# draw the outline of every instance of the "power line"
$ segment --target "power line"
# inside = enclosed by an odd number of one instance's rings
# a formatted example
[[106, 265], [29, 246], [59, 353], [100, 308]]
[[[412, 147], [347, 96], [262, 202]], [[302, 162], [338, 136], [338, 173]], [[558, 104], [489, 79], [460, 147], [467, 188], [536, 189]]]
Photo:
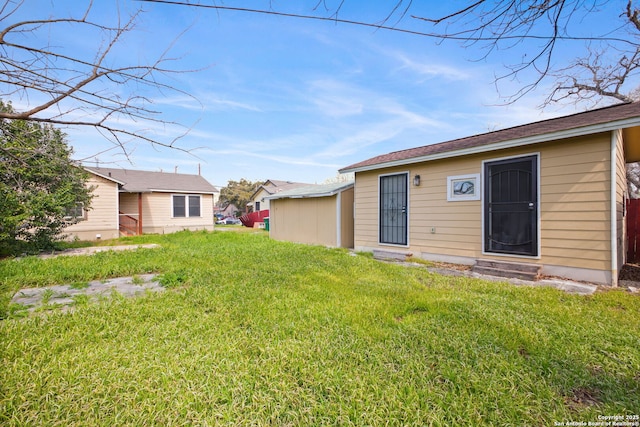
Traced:
[[[607, 37], [586, 37], [564, 36], [556, 34], [549, 36], [545, 36], [526, 34], [510, 36], [502, 35], [491, 37], [462, 36], [446, 34], [423, 32], [378, 24], [364, 22], [344, 19], [336, 17], [326, 17], [280, 12], [270, 10], [214, 5], [195, 4], [182, 1], [162, 0], [135, 0], [142, 2], [164, 4], [193, 7], [209, 9], [233, 11], [286, 17], [293, 18], [333, 22], [385, 30], [433, 38], [466, 41], [495, 41], [513, 39], [528, 39], [547, 40], [551, 39], [562, 40], [585, 41], [612, 41], [626, 43], [636, 45], [629, 40], [619, 38]], [[412, 18], [423, 19], [415, 16]]]

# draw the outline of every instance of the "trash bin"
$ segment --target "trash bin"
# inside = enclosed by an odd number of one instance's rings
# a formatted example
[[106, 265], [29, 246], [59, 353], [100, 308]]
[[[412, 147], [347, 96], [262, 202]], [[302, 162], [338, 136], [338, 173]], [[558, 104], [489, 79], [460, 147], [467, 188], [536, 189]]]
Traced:
[[266, 217], [262, 220], [264, 220], [265, 228], [266, 231], [269, 231], [269, 217]]

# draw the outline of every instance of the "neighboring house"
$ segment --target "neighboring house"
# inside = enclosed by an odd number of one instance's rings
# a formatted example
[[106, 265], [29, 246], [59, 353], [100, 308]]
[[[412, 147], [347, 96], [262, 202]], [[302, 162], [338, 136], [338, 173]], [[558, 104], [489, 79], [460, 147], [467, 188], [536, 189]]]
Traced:
[[125, 235], [153, 233], [169, 233], [181, 230], [212, 230], [214, 226], [213, 209], [214, 194], [219, 191], [199, 175], [143, 171], [112, 168], [84, 167], [90, 174], [88, 185], [94, 187], [91, 208], [78, 213], [82, 217], [81, 221], [64, 230], [67, 235], [84, 240], [109, 239]]
[[234, 204], [232, 203], [228, 203], [227, 205], [222, 208], [222, 209], [218, 212], [224, 216], [222, 217], [237, 217], [238, 212], [240, 211], [238, 207]]
[[270, 237], [276, 240], [285, 240], [299, 243], [318, 244], [327, 246], [353, 248], [354, 218], [353, 214], [354, 182], [337, 183], [302, 187], [280, 192], [264, 198], [270, 202], [269, 221]]
[[288, 181], [268, 180], [258, 187], [251, 197], [249, 203], [247, 203], [247, 208], [254, 212], [258, 212], [262, 210], [269, 210], [269, 200], [266, 198], [280, 192], [302, 187], [313, 185], [314, 184], [301, 183]]
[[381, 155], [343, 168], [340, 172], [355, 172], [355, 249], [408, 253], [429, 260], [475, 265], [479, 259], [514, 262], [499, 268], [519, 268], [522, 264], [538, 266], [542, 274], [605, 284], [616, 285], [619, 271], [625, 260], [626, 229], [624, 220], [627, 192], [625, 164], [640, 160], [640, 103], [629, 103], [436, 144]]

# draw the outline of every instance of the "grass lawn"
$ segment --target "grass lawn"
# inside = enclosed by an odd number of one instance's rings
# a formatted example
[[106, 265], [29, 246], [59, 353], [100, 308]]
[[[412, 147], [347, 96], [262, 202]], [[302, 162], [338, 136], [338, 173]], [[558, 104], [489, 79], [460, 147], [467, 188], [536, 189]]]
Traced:
[[[0, 426], [221, 425], [553, 425], [557, 422], [597, 422], [601, 416], [640, 415], [640, 297], [620, 291], [607, 291], [588, 296], [570, 295], [553, 289], [521, 287], [466, 278], [452, 278], [429, 273], [423, 268], [381, 263], [364, 254], [352, 255], [348, 251], [270, 241], [264, 232], [183, 233], [122, 239], [118, 242], [159, 243], [162, 248], [41, 260], [33, 257], [0, 261], [0, 386]], [[80, 301], [71, 313], [54, 310], [22, 319], [23, 309], [9, 305], [10, 296], [20, 288], [81, 282], [146, 273], [158, 272], [169, 291], [132, 299], [114, 297], [95, 303]]]

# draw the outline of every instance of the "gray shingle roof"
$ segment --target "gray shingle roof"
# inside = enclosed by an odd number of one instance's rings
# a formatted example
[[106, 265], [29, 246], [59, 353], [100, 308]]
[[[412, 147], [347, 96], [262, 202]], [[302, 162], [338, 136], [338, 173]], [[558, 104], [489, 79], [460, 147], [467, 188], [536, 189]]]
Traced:
[[296, 188], [309, 186], [314, 184], [303, 183], [288, 181], [275, 180], [269, 179], [264, 183], [257, 188], [251, 196], [252, 201], [263, 189], [267, 194], [272, 195], [283, 191], [287, 191]]
[[355, 182], [351, 181], [349, 182], [341, 182], [328, 184], [312, 185], [292, 189], [280, 192], [270, 196], [264, 198], [272, 200], [274, 199], [291, 198], [302, 198], [325, 197], [334, 195], [353, 186]]
[[178, 192], [208, 194], [217, 193], [218, 189], [209, 183], [206, 179], [199, 175], [133, 170], [115, 168], [85, 167], [85, 169], [97, 175], [121, 184], [120, 190], [126, 192]]
[[258, 190], [263, 189], [270, 194], [274, 194], [282, 191], [286, 191], [297, 188], [307, 186], [313, 185], [314, 184], [295, 182], [290, 181], [272, 180], [267, 180], [264, 184], [259, 187]]
[[382, 168], [391, 164], [410, 163], [418, 159], [422, 161], [437, 157], [444, 158], [483, 147], [490, 151], [492, 145], [500, 143], [523, 141], [527, 140], [531, 143], [537, 142], [533, 138], [539, 137], [541, 143], [543, 135], [566, 133], [571, 130], [575, 130], [571, 136], [575, 136], [612, 130], [614, 126], [620, 128], [627, 126], [638, 126], [640, 117], [640, 101], [612, 106], [552, 119], [532, 123], [496, 131], [425, 146], [383, 154], [348, 166], [339, 171], [344, 172]]

